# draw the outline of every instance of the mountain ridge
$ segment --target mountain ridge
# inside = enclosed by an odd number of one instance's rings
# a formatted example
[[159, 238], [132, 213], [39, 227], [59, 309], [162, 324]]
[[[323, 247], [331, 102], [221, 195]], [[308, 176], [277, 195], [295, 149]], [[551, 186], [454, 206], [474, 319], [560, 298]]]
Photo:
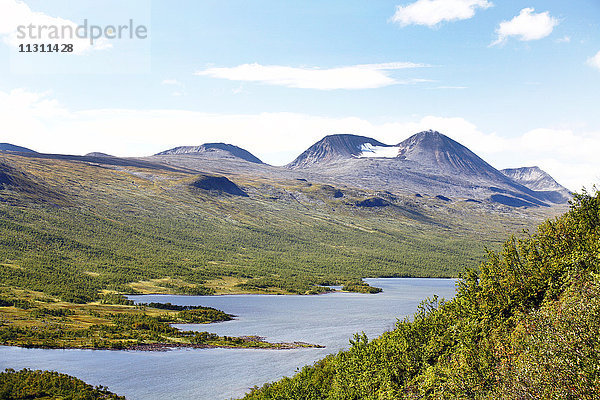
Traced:
[[29, 153], [37, 153], [37, 152], [28, 148], [11, 144], [9, 143], [0, 143], [0, 151], [16, 152]]
[[[375, 190], [408, 191], [419, 193], [427, 193], [433, 191], [432, 195], [442, 196], [446, 198], [464, 198], [490, 201], [513, 207], [528, 207], [547, 206], [566, 203], [571, 196], [563, 190], [537, 190], [511, 178], [485, 161], [465, 146], [443, 134], [433, 130], [420, 132], [395, 145], [388, 145], [368, 137], [348, 134], [330, 135], [311, 146], [286, 167], [293, 170], [316, 173], [341, 182]], [[376, 146], [380, 151], [371, 151], [370, 146]]]
[[155, 156], [185, 155], [186, 154], [205, 155], [221, 157], [226, 157], [224, 158], [232, 157], [258, 164], [264, 164], [260, 159], [248, 151], [240, 147], [233, 145], [220, 142], [218, 143], [207, 143], [197, 146], [180, 146], [164, 151], [158, 153], [153, 156]]
[[292, 169], [305, 168], [316, 163], [330, 162], [342, 159], [357, 157], [363, 152], [364, 145], [368, 144], [372, 146], [388, 148], [393, 146], [387, 145], [374, 139], [364, 136], [348, 134], [337, 134], [333, 135], [328, 135], [311, 146], [290, 163], [285, 166]]

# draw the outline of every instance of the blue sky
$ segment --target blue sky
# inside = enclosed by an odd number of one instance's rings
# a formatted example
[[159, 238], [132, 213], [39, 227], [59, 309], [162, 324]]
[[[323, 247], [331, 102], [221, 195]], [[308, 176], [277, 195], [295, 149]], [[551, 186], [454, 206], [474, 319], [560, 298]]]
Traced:
[[[498, 168], [537, 164], [573, 190], [600, 181], [600, 111], [600, 4], [597, 0], [565, 1], [422, 0], [334, 1], [145, 1], [0, 0], [0, 140], [30, 147], [40, 151], [82, 154], [93, 150], [126, 156], [148, 155], [176, 145], [192, 145], [219, 140], [240, 145], [270, 163], [283, 165], [325, 134], [338, 133], [366, 134], [393, 145], [422, 129], [437, 129], [466, 145]], [[18, 54], [14, 34], [15, 22], [55, 23], [58, 18], [76, 24], [118, 25], [131, 19], [148, 27], [149, 38], [133, 40], [100, 40], [91, 47], [83, 40], [78, 54]]]

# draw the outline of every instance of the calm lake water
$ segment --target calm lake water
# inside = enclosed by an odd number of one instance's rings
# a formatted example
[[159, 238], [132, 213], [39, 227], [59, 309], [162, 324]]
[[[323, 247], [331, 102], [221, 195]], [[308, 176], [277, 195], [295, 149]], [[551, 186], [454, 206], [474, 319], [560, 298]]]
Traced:
[[108, 386], [111, 390], [132, 400], [230, 399], [243, 396], [251, 387], [292, 375], [298, 368], [349, 347], [349, 340], [354, 333], [364, 331], [371, 339], [393, 328], [396, 320], [413, 315], [422, 299], [435, 295], [447, 299], [454, 297], [455, 281], [440, 279], [367, 279], [371, 285], [383, 288], [384, 292], [376, 295], [341, 293], [312, 296], [237, 295], [225, 296], [170, 296], [164, 295], [130, 296], [136, 302], [169, 302], [180, 305], [199, 305], [213, 307], [238, 316], [234, 321], [201, 325], [176, 325], [181, 329], [193, 329], [231, 336], [259, 335], [273, 342], [285, 342], [302, 341], [327, 346], [323, 349], [266, 350], [236, 349], [184, 349], [160, 352], [81, 350], [57, 350], [25, 349], [0, 346], [0, 369], [11, 368], [49, 369], [73, 375], [91, 384]]

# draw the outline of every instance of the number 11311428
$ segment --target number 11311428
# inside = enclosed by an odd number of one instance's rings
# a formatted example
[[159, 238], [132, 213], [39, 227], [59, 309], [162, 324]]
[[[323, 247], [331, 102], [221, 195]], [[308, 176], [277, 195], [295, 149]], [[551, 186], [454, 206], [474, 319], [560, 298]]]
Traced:
[[69, 53], [73, 52], [73, 44], [19, 44], [19, 52], [22, 53]]

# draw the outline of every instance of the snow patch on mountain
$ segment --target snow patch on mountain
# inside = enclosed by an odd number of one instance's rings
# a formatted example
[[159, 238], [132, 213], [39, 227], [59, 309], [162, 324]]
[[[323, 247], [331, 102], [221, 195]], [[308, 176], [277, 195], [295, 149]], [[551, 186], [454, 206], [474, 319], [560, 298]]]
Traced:
[[399, 147], [393, 146], [376, 146], [369, 143], [364, 143], [361, 147], [361, 152], [358, 158], [394, 158], [398, 156]]

